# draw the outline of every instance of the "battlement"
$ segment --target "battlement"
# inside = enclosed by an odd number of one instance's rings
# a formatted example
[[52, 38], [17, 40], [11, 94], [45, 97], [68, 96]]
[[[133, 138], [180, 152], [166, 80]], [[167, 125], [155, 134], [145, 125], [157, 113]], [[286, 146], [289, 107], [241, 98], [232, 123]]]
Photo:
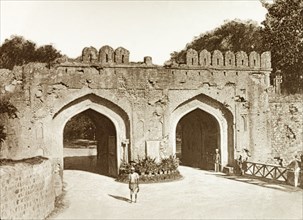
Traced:
[[[228, 51], [224, 53], [218, 50], [213, 51], [212, 53], [206, 50], [205, 49], [199, 52], [191, 48], [186, 51], [186, 64], [181, 64], [173, 63], [171, 67], [192, 68], [207, 68], [230, 69], [238, 68], [245, 69], [266, 69], [271, 70], [271, 55], [269, 51], [264, 52], [260, 55], [258, 52], [253, 51], [248, 54], [243, 51], [239, 51], [235, 53], [231, 51]], [[129, 56], [130, 52], [126, 49], [122, 47], [118, 47], [115, 51], [111, 46], [105, 45], [98, 50], [93, 47], [85, 47], [82, 52], [81, 62], [89, 64], [100, 64], [103, 66], [109, 65], [109, 66], [117, 64], [120, 65], [130, 65]], [[151, 57], [144, 57], [143, 63], [149, 66], [153, 65]]]
[[82, 56], [81, 58], [82, 62], [87, 63], [97, 63], [102, 65], [121, 64], [129, 64], [129, 51], [123, 47], [119, 47], [115, 50], [111, 47], [107, 45], [105, 45], [98, 50], [100, 51], [97, 51], [97, 49], [93, 47], [85, 47], [82, 51]]
[[213, 51], [212, 55], [209, 51], [204, 49], [198, 53], [195, 49], [188, 49], [186, 53], [186, 65], [190, 67], [200, 67], [227, 68], [254, 68], [271, 69], [271, 55], [269, 51], [263, 52], [261, 55], [254, 51], [250, 52], [248, 56], [243, 50], [235, 53], [230, 51], [225, 52], [225, 54], [218, 50]]

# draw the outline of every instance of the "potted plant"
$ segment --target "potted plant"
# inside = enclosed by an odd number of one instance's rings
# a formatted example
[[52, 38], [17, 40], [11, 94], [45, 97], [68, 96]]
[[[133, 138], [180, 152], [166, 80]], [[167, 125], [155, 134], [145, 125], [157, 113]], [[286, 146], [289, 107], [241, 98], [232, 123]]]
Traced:
[[164, 159], [162, 159], [161, 163], [161, 167], [163, 171], [164, 174], [167, 174], [168, 172], [169, 165], [168, 164], [168, 159], [166, 158]]
[[149, 157], [148, 156], [145, 160], [146, 168], [146, 170], [149, 176], [150, 176], [154, 173], [155, 173], [157, 167], [157, 163], [156, 165], [155, 159], [153, 159]]

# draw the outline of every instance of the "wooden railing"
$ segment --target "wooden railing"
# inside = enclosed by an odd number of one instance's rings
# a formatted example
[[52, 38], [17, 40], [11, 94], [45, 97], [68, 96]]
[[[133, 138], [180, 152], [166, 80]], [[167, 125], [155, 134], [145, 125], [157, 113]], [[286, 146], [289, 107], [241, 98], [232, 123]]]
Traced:
[[287, 174], [288, 168], [286, 167], [282, 167], [278, 165], [273, 165], [258, 163], [251, 162], [247, 162], [247, 169], [245, 172], [246, 175], [249, 175], [257, 177], [270, 179], [285, 182], [287, 182]]

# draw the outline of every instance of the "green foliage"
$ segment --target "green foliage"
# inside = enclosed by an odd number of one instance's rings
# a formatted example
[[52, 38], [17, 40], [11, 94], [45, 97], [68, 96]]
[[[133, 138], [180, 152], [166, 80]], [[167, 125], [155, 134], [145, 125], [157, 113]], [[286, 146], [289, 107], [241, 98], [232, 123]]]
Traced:
[[17, 118], [17, 109], [9, 100], [5, 100], [4, 98], [4, 100], [0, 99], [0, 114], [2, 114], [7, 113], [9, 118]]
[[51, 45], [47, 45], [37, 48], [36, 44], [28, 40], [27, 40], [20, 36], [13, 36], [9, 39], [6, 39], [0, 47], [0, 68], [10, 69], [11, 70], [14, 66], [26, 64], [30, 62], [42, 62], [49, 63], [62, 56], [59, 51], [58, 51]]
[[159, 174], [165, 172], [176, 172], [178, 168], [179, 164], [179, 159], [175, 156], [172, 155], [167, 158], [163, 159], [162, 159], [160, 163], [157, 163], [155, 159], [148, 157], [142, 159], [138, 158], [136, 162], [128, 163], [124, 161], [122, 161], [122, 162], [119, 169], [119, 173], [122, 174], [129, 174], [130, 172], [130, 168], [133, 166], [137, 172], [141, 175], [150, 174]]
[[122, 161], [119, 170], [119, 176], [117, 177], [117, 181], [124, 182], [128, 182], [128, 176], [131, 172], [131, 167], [134, 167], [136, 172], [140, 175], [140, 183], [149, 183], [164, 182], [183, 178], [178, 170], [179, 163], [179, 159], [174, 156], [169, 157], [164, 159], [158, 164], [154, 158], [148, 157], [141, 159], [139, 158], [135, 161], [128, 163], [126, 161]]
[[168, 170], [173, 171], [171, 170], [176, 170], [178, 168], [179, 164], [180, 163], [179, 158], [178, 158], [174, 155], [170, 155], [169, 157], [162, 160], [163, 166], [165, 166], [165, 169]]
[[70, 119], [67, 123], [64, 129], [64, 138], [67, 142], [68, 141], [76, 139], [88, 139], [93, 140], [95, 135], [96, 129], [96, 128], [94, 124], [90, 118], [84, 114], [79, 114]]
[[263, 34], [266, 46], [270, 48], [272, 56], [272, 65], [274, 69], [273, 74], [277, 71], [281, 71], [283, 77], [282, 88], [284, 92], [291, 93], [302, 92], [303, 82], [303, 71], [302, 73], [303, 65], [303, 0], [277, 0], [272, 4], [264, 4], [268, 11], [266, 19], [263, 23], [264, 27], [264, 32]]
[[[155, 183], [172, 181], [181, 179], [182, 177], [182, 176], [179, 171], [174, 172], [165, 174], [157, 175], [141, 175], [139, 181], [141, 183]], [[116, 180], [120, 182], [128, 183], [128, 174], [122, 174], [124, 175], [119, 175]]]
[[131, 170], [132, 165], [128, 163], [124, 160], [123, 159], [120, 165], [119, 172], [120, 175], [128, 174], [132, 171]]
[[190, 43], [186, 45], [185, 49], [179, 52], [174, 51], [171, 55], [171, 60], [174, 60], [178, 63], [185, 63], [185, 59], [186, 51], [191, 48], [200, 51], [205, 49], [211, 52], [215, 50], [219, 50], [223, 52], [230, 50], [233, 51], [238, 51], [242, 50], [246, 52], [255, 51], [259, 52], [263, 52], [268, 49], [264, 46], [262, 35], [262, 27], [258, 26], [256, 22], [252, 21], [247, 21], [233, 20], [231, 21], [227, 21], [221, 26], [210, 32], [204, 33], [197, 37]]
[[140, 174], [149, 173], [156, 173], [158, 172], [157, 167], [158, 169], [158, 166], [155, 160], [150, 157], [146, 157], [146, 158], [140, 160], [140, 158], [137, 164], [135, 164], [135, 168], [140, 171], [139, 172]]
[[58, 58], [62, 56], [52, 45], [46, 45], [38, 48], [35, 53], [36, 53], [35, 57], [37, 62], [48, 63], [53, 61]]

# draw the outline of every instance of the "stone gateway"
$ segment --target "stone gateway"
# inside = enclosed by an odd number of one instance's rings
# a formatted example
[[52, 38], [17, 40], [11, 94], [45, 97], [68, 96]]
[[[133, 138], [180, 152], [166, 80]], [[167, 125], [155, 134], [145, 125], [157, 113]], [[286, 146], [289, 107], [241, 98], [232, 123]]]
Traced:
[[1, 149], [1, 158], [20, 159], [39, 155], [49, 158], [64, 167], [63, 160], [63, 131], [68, 120], [81, 113], [86, 115], [96, 124], [97, 158], [97, 165], [103, 175], [117, 176], [120, 163], [124, 159], [130, 161], [140, 157], [150, 156], [159, 160], [175, 153], [185, 165], [207, 169], [212, 167], [215, 149], [219, 149], [222, 166], [233, 165], [234, 159], [245, 150], [250, 152], [252, 161], [266, 162], [271, 155], [270, 125], [268, 115], [269, 108], [268, 101], [269, 76], [271, 71], [270, 52], [259, 54], [253, 51], [249, 55], [242, 51], [234, 53], [229, 51], [225, 53], [216, 50], [212, 53], [205, 50], [198, 52], [190, 48], [186, 55], [186, 63], [173, 63], [163, 66], [153, 65], [151, 57], [145, 57], [143, 62], [129, 62], [129, 51], [121, 47], [114, 49], [109, 46], [105, 46], [98, 50], [92, 47], [84, 48], [80, 58], [73, 60], [62, 58], [50, 67], [44, 64], [30, 64], [16, 68], [5, 78], [3, 92], [16, 94], [10, 97], [18, 109], [19, 119], [5, 119], [8, 130], [8, 136]]

